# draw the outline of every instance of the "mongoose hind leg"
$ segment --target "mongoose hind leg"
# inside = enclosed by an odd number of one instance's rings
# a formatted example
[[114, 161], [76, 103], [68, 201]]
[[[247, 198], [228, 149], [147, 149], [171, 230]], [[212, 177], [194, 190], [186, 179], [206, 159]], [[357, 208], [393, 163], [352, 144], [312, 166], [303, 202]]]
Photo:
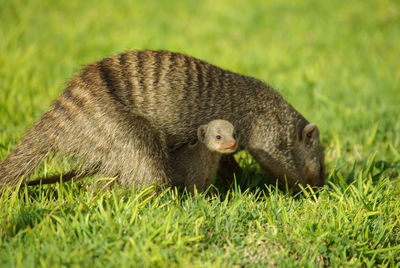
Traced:
[[[111, 150], [112, 156], [117, 161], [112, 161], [113, 165], [106, 168], [102, 174], [111, 177], [118, 176], [118, 183], [125, 187], [130, 187], [135, 184], [137, 190], [145, 186], [149, 186], [155, 184], [163, 184], [169, 182], [168, 177], [168, 156], [166, 143], [157, 130], [143, 117], [134, 115], [130, 115], [128, 120], [126, 120], [128, 128], [126, 132], [127, 136], [127, 141], [116, 146], [119, 150]], [[116, 172], [106, 172], [113, 169]]]

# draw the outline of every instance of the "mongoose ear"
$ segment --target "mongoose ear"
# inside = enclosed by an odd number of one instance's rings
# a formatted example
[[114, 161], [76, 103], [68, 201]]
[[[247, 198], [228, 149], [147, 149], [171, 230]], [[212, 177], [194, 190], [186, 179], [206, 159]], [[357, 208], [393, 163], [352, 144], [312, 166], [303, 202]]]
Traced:
[[198, 129], [197, 134], [199, 141], [204, 142], [205, 138], [205, 135], [207, 131], [208, 125], [201, 125]]
[[302, 140], [303, 140], [305, 144], [309, 144], [311, 140], [319, 135], [319, 131], [317, 125], [314, 123], [308, 123], [304, 128], [302, 134]]

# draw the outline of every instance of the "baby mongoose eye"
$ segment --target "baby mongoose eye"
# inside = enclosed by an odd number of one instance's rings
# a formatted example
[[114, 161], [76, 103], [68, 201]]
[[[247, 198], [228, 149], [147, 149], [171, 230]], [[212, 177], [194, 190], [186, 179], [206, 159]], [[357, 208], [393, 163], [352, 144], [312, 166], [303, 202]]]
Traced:
[[221, 138], [220, 134], [219, 136], [218, 134], [216, 137], [217, 140], [220, 140]]

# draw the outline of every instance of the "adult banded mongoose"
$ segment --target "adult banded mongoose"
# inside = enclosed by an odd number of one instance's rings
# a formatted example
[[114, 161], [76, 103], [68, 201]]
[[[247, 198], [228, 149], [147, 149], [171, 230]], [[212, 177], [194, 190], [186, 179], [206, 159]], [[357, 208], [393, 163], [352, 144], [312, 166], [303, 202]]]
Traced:
[[[175, 148], [195, 140], [197, 127], [217, 118], [221, 118], [232, 123], [235, 127], [239, 149], [247, 149], [264, 170], [279, 181], [281, 185], [296, 188], [297, 184], [319, 186], [324, 184], [324, 159], [317, 126], [309, 122], [278, 93], [266, 84], [256, 79], [225, 70], [195, 58], [172, 52], [144, 50], [128, 52], [106, 58], [86, 66], [71, 80], [62, 94], [56, 99], [54, 104], [33, 126], [14, 149], [0, 164], [0, 186], [16, 186], [22, 178], [24, 182], [29, 175], [49, 153], [78, 158], [80, 166], [75, 175], [98, 174], [105, 177], [118, 177], [118, 182], [127, 187], [134, 183], [139, 187], [155, 183], [170, 182], [168, 174], [169, 148]], [[233, 157], [222, 158], [219, 170], [226, 181], [233, 178], [230, 170], [241, 171]]]
[[172, 181], [172, 186], [185, 186], [188, 192], [194, 194], [194, 187], [200, 193], [205, 191], [211, 184], [213, 179], [217, 172], [218, 167], [222, 154], [230, 154], [235, 152], [238, 146], [234, 136], [234, 128], [232, 124], [225, 120], [213, 120], [207, 124], [200, 126], [197, 131], [198, 140], [195, 142], [180, 148], [170, 154], [170, 165]]

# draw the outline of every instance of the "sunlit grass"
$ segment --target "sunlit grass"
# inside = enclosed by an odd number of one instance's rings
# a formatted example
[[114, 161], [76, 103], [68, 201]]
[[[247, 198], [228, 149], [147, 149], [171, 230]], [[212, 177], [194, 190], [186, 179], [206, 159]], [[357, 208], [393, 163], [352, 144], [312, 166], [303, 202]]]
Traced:
[[[400, 4], [395, 1], [221, 1], [37, 1], [0, 1], [0, 153], [1, 159], [10, 152], [27, 128], [45, 112], [68, 80], [82, 65], [118, 52], [144, 48], [173, 50], [192, 55], [231, 70], [256, 77], [274, 86], [308, 119], [318, 124], [325, 150], [328, 184], [317, 193], [308, 188], [296, 195], [277, 190], [266, 178], [252, 158], [246, 152], [236, 155], [246, 174], [228, 191], [213, 199], [203, 195], [191, 197], [171, 189], [156, 196], [152, 187], [138, 193], [124, 189], [93, 195], [85, 181], [27, 188], [0, 197], [0, 266], [10, 267], [95, 266], [181, 267], [202, 266], [230, 267], [235, 266], [396, 266], [400, 261], [400, 126], [399, 113], [400, 89]], [[70, 162], [48, 159], [36, 170], [35, 175], [58, 173], [70, 169]]]

